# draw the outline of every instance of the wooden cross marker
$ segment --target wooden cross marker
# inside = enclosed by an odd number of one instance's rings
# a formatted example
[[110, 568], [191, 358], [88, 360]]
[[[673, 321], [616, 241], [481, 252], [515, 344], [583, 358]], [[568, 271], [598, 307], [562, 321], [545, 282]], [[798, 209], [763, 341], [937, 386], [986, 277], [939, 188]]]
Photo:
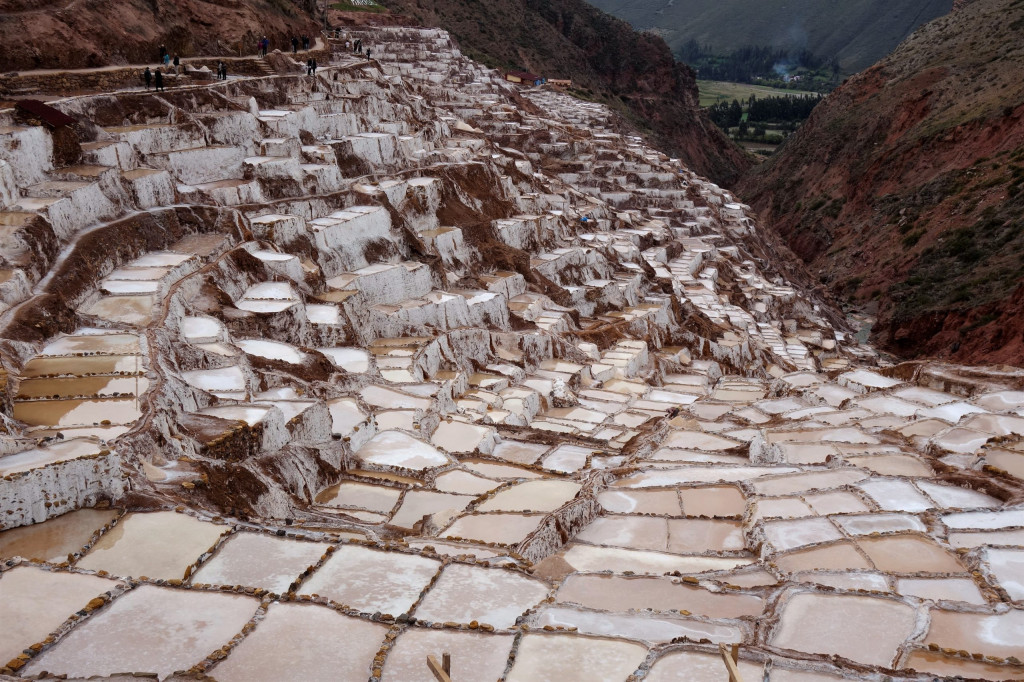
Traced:
[[731, 648], [724, 643], [720, 643], [719, 648], [729, 674], [729, 682], [743, 682], [738, 669], [738, 660], [739, 644], [733, 644]]
[[431, 655], [427, 655], [427, 665], [435, 677], [438, 682], [451, 682], [451, 654], [446, 652], [442, 654], [442, 663], [438, 662], [435, 656]]

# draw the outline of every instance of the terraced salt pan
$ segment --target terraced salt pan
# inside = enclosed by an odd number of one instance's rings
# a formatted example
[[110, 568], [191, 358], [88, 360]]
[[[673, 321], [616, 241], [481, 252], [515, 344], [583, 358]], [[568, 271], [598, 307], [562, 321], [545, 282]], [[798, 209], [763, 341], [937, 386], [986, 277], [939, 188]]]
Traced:
[[272, 360], [282, 361], [292, 364], [302, 364], [307, 356], [290, 344], [275, 341], [261, 340], [239, 340], [235, 342], [245, 353]]
[[438, 561], [416, 555], [375, 550], [357, 545], [343, 545], [310, 577], [299, 587], [300, 594], [318, 594], [339, 603], [367, 613], [381, 612], [396, 616], [407, 612], [419, 597], [421, 591], [441, 567]]
[[700, 587], [684, 584], [675, 579], [663, 577], [641, 577], [575, 574], [565, 579], [559, 588], [556, 597], [557, 602], [578, 604], [585, 607], [607, 611], [624, 611], [649, 609], [653, 611], [687, 611], [712, 618], [738, 618], [744, 616], [760, 616], [765, 604], [760, 597], [732, 592], [715, 593]]
[[647, 648], [641, 645], [625, 641], [568, 635], [549, 635], [529, 633], [520, 642], [515, 664], [507, 677], [507, 682], [531, 682], [578, 679], [583, 680], [622, 680], [634, 672], [647, 655]]
[[1021, 644], [1024, 640], [1024, 610], [1012, 609], [1002, 614], [990, 615], [931, 609], [929, 613], [931, 620], [930, 627], [923, 641], [926, 644], [936, 644], [940, 647], [966, 651], [973, 654], [1002, 657], [1019, 656], [1021, 652]]
[[431, 407], [432, 401], [428, 398], [418, 397], [377, 385], [369, 385], [361, 390], [360, 395], [365, 402], [372, 406], [387, 409], [413, 409], [426, 410]]
[[29, 449], [19, 453], [0, 457], [0, 476], [6, 476], [46, 466], [54, 463], [68, 461], [97, 454], [104, 449], [99, 443], [90, 438], [78, 438], [50, 444], [46, 447]]
[[814, 571], [806, 573], [796, 573], [788, 576], [790, 580], [826, 586], [844, 590], [871, 590], [883, 592], [889, 592], [891, 588], [888, 580], [883, 574], [872, 572], [850, 572], [828, 573], [820, 571]]
[[827, 519], [819, 517], [813, 518], [766, 522], [764, 526], [765, 535], [775, 548], [780, 551], [785, 551], [807, 545], [840, 540], [844, 536]]
[[793, 573], [812, 570], [844, 570], [871, 569], [872, 565], [860, 553], [854, 543], [846, 541], [840, 541], [831, 544], [809, 549], [797, 550], [774, 557], [775, 563], [780, 570], [787, 573]]
[[205, 343], [215, 341], [222, 338], [226, 329], [222, 322], [214, 318], [206, 317], [183, 317], [181, 325], [182, 336], [188, 341], [195, 343]]
[[45, 671], [77, 677], [108, 676], [125, 670], [154, 673], [164, 679], [174, 671], [188, 669], [231, 640], [256, 611], [258, 600], [242, 595], [172, 589], [143, 585], [115, 600], [111, 605], [74, 629], [56, 645], [31, 661], [25, 668], [30, 675]]
[[775, 646], [813, 654], [835, 654], [863, 664], [892, 667], [899, 646], [910, 637], [915, 627], [916, 613], [911, 607], [896, 601], [857, 596], [798, 593], [788, 599], [782, 609], [780, 623], [771, 635], [770, 642]]
[[78, 568], [106, 571], [112, 575], [169, 579], [183, 579], [186, 568], [211, 547], [229, 528], [220, 525], [204, 522], [187, 515], [173, 512], [129, 513], [114, 527], [104, 534], [88, 553], [76, 564]]
[[367, 421], [367, 415], [362, 411], [354, 398], [345, 397], [328, 401], [327, 405], [332, 421], [332, 434], [338, 434], [342, 436], [349, 436], [362, 424]]
[[1008, 666], [996, 665], [945, 655], [939, 652], [933, 652], [926, 649], [915, 649], [906, 658], [903, 667], [923, 673], [927, 673], [944, 677], [993, 680], [1017, 680], [1024, 679], [1024, 666]]
[[[694, 651], [679, 651], [666, 654], [655, 660], [644, 682], [723, 682], [722, 671], [724, 666], [721, 655]], [[763, 676], [763, 664], [751, 662], [741, 659], [737, 667], [743, 680], [760, 680]], [[825, 678], [804, 679], [799, 682], [819, 682]], [[776, 669], [773, 669], [773, 680], [782, 678], [777, 676]], [[795, 679], [788, 682], [797, 682]]]
[[679, 496], [682, 502], [684, 515], [690, 517], [698, 516], [703, 517], [730, 517], [741, 516], [744, 512], [746, 503], [741, 491], [732, 486], [689, 488], [679, 488]]
[[530, 515], [507, 513], [489, 513], [463, 516], [450, 525], [440, 536], [448, 538], [462, 538], [487, 543], [495, 543], [508, 546], [516, 546], [538, 527], [545, 517], [541, 515]]
[[265, 419], [271, 408], [266, 406], [250, 405], [225, 405], [206, 408], [200, 411], [200, 414], [212, 416], [231, 421], [241, 421], [245, 423], [249, 426], [254, 426]]
[[0, 574], [0, 619], [3, 635], [0, 639], [0, 660], [9, 661], [33, 644], [41, 642], [71, 616], [84, 607], [94, 598], [115, 587], [117, 583], [99, 577], [77, 574], [52, 572], [38, 568], [22, 565]]
[[503, 459], [518, 464], [535, 464], [539, 459], [550, 447], [542, 444], [522, 442], [511, 440], [504, 440], [495, 446], [491, 454], [496, 458]]
[[291, 679], [329, 682], [362, 682], [370, 677], [374, 657], [382, 644], [388, 626], [347, 616], [322, 606], [285, 603], [274, 603], [256, 627], [211, 673], [217, 680], [247, 682]]
[[677, 493], [671, 490], [658, 491], [605, 490], [598, 494], [598, 502], [607, 512], [628, 514], [628, 513], [678, 516], [682, 514]]
[[475, 632], [410, 628], [400, 635], [388, 654], [383, 670], [382, 682], [430, 682], [429, 672], [425, 673], [427, 655], [439, 657], [439, 652], [451, 653], [451, 676], [453, 680], [497, 680], [503, 675], [514, 639], [513, 635], [489, 634]]
[[896, 591], [900, 594], [914, 596], [935, 601], [957, 601], [977, 605], [983, 605], [987, 603], [977, 586], [972, 580], [965, 578], [902, 578], [896, 581]]
[[489, 447], [489, 439], [492, 433], [491, 429], [486, 427], [457, 421], [441, 422], [431, 437], [431, 443], [443, 450], [450, 453], [469, 453], [479, 450], [486, 451]]
[[201, 390], [214, 393], [240, 393], [244, 395], [247, 389], [245, 377], [241, 369], [237, 365], [218, 369], [186, 371], [181, 374], [186, 383]]
[[346, 481], [326, 489], [316, 496], [316, 503], [328, 506], [346, 508], [359, 508], [383, 514], [389, 513], [398, 501], [402, 493], [401, 489], [381, 486], [358, 482]]
[[985, 551], [984, 556], [990, 570], [998, 583], [1007, 593], [1011, 599], [1024, 601], [1024, 550], [1016, 549], [1009, 549], [990, 548]]
[[961, 572], [965, 570], [957, 559], [928, 537], [908, 534], [879, 537], [865, 537], [857, 539], [857, 544], [865, 553], [877, 569], [891, 573], [930, 572]]
[[883, 533], [905, 531], [913, 531], [926, 532], [926, 526], [915, 516], [904, 514], [882, 513], [857, 515], [835, 517], [835, 522], [846, 532], [852, 535], [868, 535], [872, 533]]
[[399, 431], [387, 431], [378, 434], [356, 451], [355, 456], [361, 461], [367, 464], [396, 467], [419, 471], [446, 465], [452, 461], [450, 457], [427, 444]]
[[477, 510], [483, 512], [500, 511], [505, 512], [528, 511], [554, 511], [575, 497], [583, 489], [581, 485], [570, 481], [548, 480], [526, 481], [502, 490], [492, 497], [477, 506]]
[[919, 459], [909, 455], [871, 455], [862, 457], [846, 457], [847, 461], [855, 466], [865, 468], [882, 475], [895, 476], [922, 477], [930, 477], [934, 475], [932, 469]]
[[495, 489], [501, 484], [496, 481], [471, 474], [461, 470], [452, 470], [439, 475], [435, 478], [434, 486], [438, 491], [465, 495], [477, 496]]
[[462, 465], [469, 470], [482, 476], [502, 480], [529, 479], [541, 478], [542, 474], [534, 471], [514, 466], [476, 459], [466, 459], [462, 461]]
[[702, 432], [690, 431], [674, 431], [661, 443], [665, 447], [670, 448], [691, 449], [713, 451], [725, 450], [737, 447], [741, 444], [733, 440]]
[[425, 490], [410, 490], [404, 495], [400, 506], [390, 521], [390, 525], [402, 528], [411, 529], [427, 515], [431, 516], [434, 524], [439, 527], [444, 527], [473, 500], [475, 496], [449, 494]]
[[0, 558], [11, 558], [16, 556], [56, 563], [66, 561], [69, 554], [79, 552], [89, 540], [93, 534], [120, 514], [119, 510], [80, 509], [49, 520], [42, 523], [16, 528], [0, 532]]
[[1024, 509], [1007, 510], [986, 512], [982, 511], [947, 514], [941, 517], [944, 524], [951, 529], [968, 529], [991, 530], [1012, 527], [1024, 526]]
[[531, 618], [532, 624], [538, 627], [557, 626], [576, 629], [583, 634], [626, 638], [651, 643], [669, 642], [676, 638], [685, 637], [694, 641], [709, 640], [714, 643], [723, 642], [743, 642], [744, 634], [741, 628], [730, 625], [711, 624], [677, 617], [651, 617], [644, 614], [620, 614], [598, 613], [570, 608], [546, 606]]
[[490, 624], [497, 628], [508, 628], [515, 624], [518, 617], [544, 599], [548, 593], [547, 585], [537, 580], [502, 569], [474, 567], [461, 564], [450, 564], [443, 571], [437, 582], [433, 585], [415, 611], [416, 619], [439, 622], [469, 623], [473, 621]]
[[798, 472], [798, 469], [787, 467], [704, 467], [694, 466], [678, 469], [651, 470], [629, 475], [614, 482], [613, 486], [631, 488], [666, 487], [690, 483], [736, 482], [753, 480], [762, 476]]
[[364, 349], [345, 347], [333, 347], [329, 348], [318, 348], [317, 350], [323, 354], [336, 366], [350, 373], [362, 374], [368, 371], [369, 367], [369, 354]]
[[585, 467], [588, 459], [593, 453], [593, 449], [572, 445], [561, 445], [552, 450], [543, 460], [543, 468], [563, 473], [573, 473]]
[[674, 571], [686, 574], [696, 574], [711, 571], [728, 570], [750, 564], [754, 559], [746, 557], [683, 556], [651, 551], [644, 551], [613, 547], [601, 547], [573, 542], [562, 553], [562, 558], [578, 571], [585, 572], [612, 571], [618, 573], [650, 574], [661, 575]]
[[[109, 333], [105, 330], [99, 330], [79, 329], [74, 335], [64, 336], [48, 343], [38, 356], [54, 356], [73, 355], [86, 353], [93, 354], [120, 355], [135, 355], [141, 352], [140, 340], [137, 334]], [[98, 331], [103, 333], [89, 333], [93, 331]]]
[[14, 402], [13, 417], [29, 425], [38, 426], [67, 426], [99, 424], [104, 421], [117, 424], [130, 424], [140, 418], [141, 414], [137, 398], [106, 398], [91, 400], [47, 400]]
[[995, 508], [1001, 506], [1001, 501], [989, 495], [965, 488], [949, 485], [944, 485], [928, 481], [917, 481], [916, 485], [933, 500], [943, 507], [964, 509], [981, 508]]
[[201, 566], [191, 579], [192, 584], [237, 585], [256, 587], [280, 594], [287, 592], [290, 584], [309, 566], [316, 564], [330, 545], [322, 543], [304, 542], [274, 537], [256, 533], [239, 532], [233, 535], [220, 547], [214, 557]]

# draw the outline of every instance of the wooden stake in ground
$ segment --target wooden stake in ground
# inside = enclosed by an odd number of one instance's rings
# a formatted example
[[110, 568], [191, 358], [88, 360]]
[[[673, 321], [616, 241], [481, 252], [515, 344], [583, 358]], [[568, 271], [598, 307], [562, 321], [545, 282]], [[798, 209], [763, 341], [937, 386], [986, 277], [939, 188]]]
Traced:
[[724, 643], [720, 643], [719, 648], [729, 674], [729, 682], [743, 682], [738, 669], [738, 658], [739, 644], [733, 644], [731, 649]]
[[433, 655], [427, 655], [427, 665], [435, 677], [438, 682], [451, 682], [451, 654], [446, 652], [442, 656], [442, 661], [440, 664]]

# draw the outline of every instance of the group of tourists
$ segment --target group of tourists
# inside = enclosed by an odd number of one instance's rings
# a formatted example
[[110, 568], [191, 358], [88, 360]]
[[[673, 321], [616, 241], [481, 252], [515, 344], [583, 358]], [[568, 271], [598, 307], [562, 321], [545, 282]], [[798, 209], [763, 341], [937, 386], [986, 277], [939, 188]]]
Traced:
[[[363, 53], [362, 39], [357, 39], [353, 45], [352, 40], [346, 40], [345, 43], [346, 50], [350, 50], [355, 53], [359, 54]], [[365, 52], [365, 55], [368, 60], [371, 59], [371, 52], [368, 47]]]

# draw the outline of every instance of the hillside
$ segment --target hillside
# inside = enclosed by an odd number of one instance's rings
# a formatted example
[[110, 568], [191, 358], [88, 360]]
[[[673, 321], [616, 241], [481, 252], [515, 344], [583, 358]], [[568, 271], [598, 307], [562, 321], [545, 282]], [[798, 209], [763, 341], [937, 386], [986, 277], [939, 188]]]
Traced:
[[906, 356], [938, 355], [966, 361], [1018, 362], [1023, 351], [1024, 305], [1024, 81], [1024, 0], [980, 0], [921, 28], [886, 59], [851, 80], [827, 98], [776, 155], [741, 181], [740, 194], [756, 208], [835, 294], [879, 314], [873, 335], [882, 346]]
[[495, 68], [516, 68], [529, 70], [549, 77], [572, 78], [577, 93], [610, 105], [652, 136], [652, 140], [666, 152], [680, 156], [688, 166], [719, 183], [729, 186], [750, 163], [745, 154], [722, 134], [699, 108], [695, 73], [688, 67], [675, 61], [665, 42], [653, 35], [636, 33], [627, 23], [595, 9], [581, 0], [493, 0], [485, 3], [472, 0], [382, 0], [385, 5], [424, 24], [448, 29], [467, 54]]
[[843, 73], [856, 73], [884, 56], [921, 24], [949, 12], [952, 0], [849, 0], [840, 3], [817, 0], [764, 0], [753, 6], [745, 0], [591, 0], [591, 4], [627, 21], [640, 30], [655, 29], [675, 52], [686, 42], [694, 40], [724, 54], [745, 45], [765, 45], [795, 50], [806, 48], [815, 54], [828, 57], [838, 56]]
[[306, 11], [312, 3], [286, 0], [113, 0], [0, 0], [0, 71], [94, 67], [116, 64], [136, 64], [157, 61], [159, 45], [164, 44], [172, 54], [238, 56], [239, 42], [245, 54], [255, 54], [257, 38], [265, 34], [271, 42], [271, 49], [284, 48], [292, 35], [317, 35], [319, 28]]

